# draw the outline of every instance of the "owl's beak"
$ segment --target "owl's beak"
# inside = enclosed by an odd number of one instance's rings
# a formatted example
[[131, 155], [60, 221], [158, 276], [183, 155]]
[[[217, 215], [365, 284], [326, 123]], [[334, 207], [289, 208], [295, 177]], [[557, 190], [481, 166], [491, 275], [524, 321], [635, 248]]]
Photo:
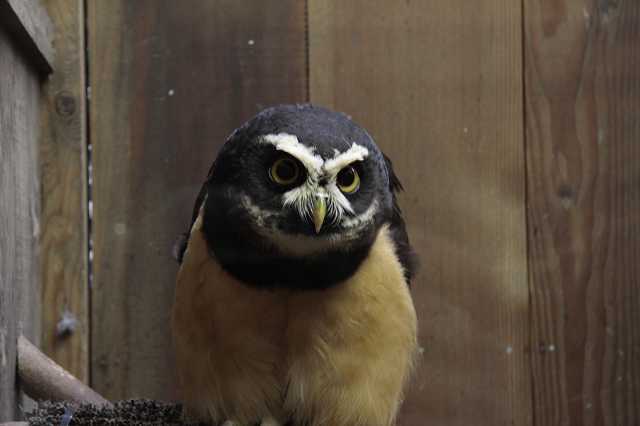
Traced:
[[314, 204], [313, 213], [313, 219], [316, 233], [319, 233], [323, 224], [326, 214], [326, 204], [324, 196], [317, 196]]

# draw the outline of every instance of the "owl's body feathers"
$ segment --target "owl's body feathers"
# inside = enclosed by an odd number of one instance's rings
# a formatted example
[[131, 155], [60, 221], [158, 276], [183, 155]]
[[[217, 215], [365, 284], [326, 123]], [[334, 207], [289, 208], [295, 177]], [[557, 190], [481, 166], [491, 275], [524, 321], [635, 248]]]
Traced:
[[186, 409], [197, 417], [217, 423], [230, 419], [240, 426], [249, 426], [268, 418], [280, 423], [309, 426], [392, 426], [417, 349], [416, 319], [408, 284], [414, 272], [413, 255], [395, 193], [402, 188], [389, 160], [380, 152], [369, 135], [346, 116], [308, 105], [276, 107], [263, 112], [233, 133], [220, 152], [196, 200], [190, 231], [184, 236], [175, 253], [182, 262], [178, 276], [173, 314], [173, 329], [178, 374], [183, 389]]
[[283, 423], [290, 421], [297, 425], [348, 425], [385, 426], [391, 424], [401, 399], [402, 387], [410, 372], [416, 345], [415, 314], [409, 293], [387, 229], [382, 229], [358, 272], [340, 285], [322, 290], [297, 291], [289, 289], [261, 290], [246, 285], [229, 274], [210, 256], [202, 231], [202, 220], [199, 216], [194, 224], [178, 279], [173, 322], [178, 369], [188, 407], [197, 417], [219, 420], [231, 419], [246, 426], [270, 416]]

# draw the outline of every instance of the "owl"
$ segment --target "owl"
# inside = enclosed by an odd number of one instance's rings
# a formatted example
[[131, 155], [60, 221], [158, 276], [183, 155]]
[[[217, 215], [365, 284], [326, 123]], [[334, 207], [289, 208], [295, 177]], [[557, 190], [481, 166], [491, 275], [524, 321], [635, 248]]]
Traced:
[[409, 286], [414, 270], [414, 256], [395, 194], [402, 188], [389, 160], [379, 149], [370, 135], [346, 115], [307, 104], [274, 106], [261, 112], [228, 136], [212, 166], [195, 203], [191, 225], [175, 252], [180, 263], [172, 312], [172, 328], [178, 378], [187, 415], [214, 425], [253, 426], [388, 426], [393, 424], [414, 364], [417, 345], [417, 322]]

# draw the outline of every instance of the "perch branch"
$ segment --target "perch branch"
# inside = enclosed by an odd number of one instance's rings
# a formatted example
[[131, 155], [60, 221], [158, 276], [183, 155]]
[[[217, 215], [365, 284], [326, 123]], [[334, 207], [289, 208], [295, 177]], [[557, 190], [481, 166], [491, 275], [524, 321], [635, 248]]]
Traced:
[[36, 400], [69, 401], [80, 403], [88, 403], [99, 406], [112, 405], [109, 401], [84, 384], [45, 355], [23, 336], [19, 336], [18, 341], [18, 373], [21, 386], [27, 395]]

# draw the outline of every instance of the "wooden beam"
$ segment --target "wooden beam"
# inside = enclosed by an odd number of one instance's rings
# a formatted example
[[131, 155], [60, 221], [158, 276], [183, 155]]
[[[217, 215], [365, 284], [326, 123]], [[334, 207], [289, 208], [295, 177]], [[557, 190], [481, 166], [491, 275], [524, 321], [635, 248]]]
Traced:
[[20, 50], [18, 45], [11, 40], [4, 28], [0, 25], [0, 327], [0, 421], [15, 419], [19, 398], [15, 377], [16, 339], [20, 332], [37, 341], [40, 333], [40, 297], [38, 249], [40, 198], [37, 146], [39, 125], [39, 77]]
[[89, 378], [89, 347], [88, 282], [87, 271], [88, 261], [87, 200], [85, 50], [84, 41], [84, 0], [46, 0], [44, 4], [54, 24], [54, 38], [57, 54], [54, 66], [56, 71], [44, 84], [42, 116], [42, 131], [40, 147], [40, 163], [42, 182], [41, 248], [43, 311], [42, 345], [43, 351], [81, 380], [87, 383]]

